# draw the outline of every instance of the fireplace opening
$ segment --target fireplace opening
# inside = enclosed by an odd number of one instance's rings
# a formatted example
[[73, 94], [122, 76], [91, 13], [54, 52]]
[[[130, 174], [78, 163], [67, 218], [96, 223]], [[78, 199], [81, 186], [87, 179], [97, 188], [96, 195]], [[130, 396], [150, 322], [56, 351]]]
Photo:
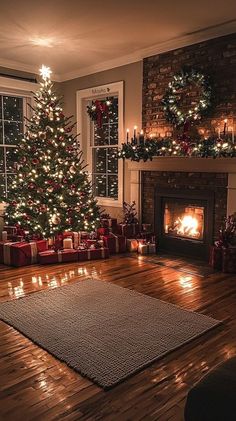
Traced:
[[214, 217], [213, 213], [214, 205], [214, 193], [205, 191], [196, 191], [177, 189], [157, 189], [155, 195], [155, 228], [159, 250], [160, 249], [182, 255], [191, 256], [198, 258], [208, 259], [210, 246], [213, 240], [213, 223]]
[[188, 239], [193, 239], [199, 241], [203, 241], [204, 235], [204, 206], [197, 206], [194, 204], [176, 199], [169, 198], [165, 200], [164, 205], [164, 214], [163, 223], [164, 235], [171, 237], [183, 238]]

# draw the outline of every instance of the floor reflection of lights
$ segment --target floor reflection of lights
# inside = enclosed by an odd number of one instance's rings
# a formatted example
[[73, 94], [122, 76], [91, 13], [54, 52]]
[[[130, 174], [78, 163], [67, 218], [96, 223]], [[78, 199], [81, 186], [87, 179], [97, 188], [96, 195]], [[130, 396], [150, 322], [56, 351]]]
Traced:
[[24, 282], [23, 281], [21, 277], [17, 286], [13, 286], [11, 282], [8, 282], [8, 292], [10, 297], [13, 298], [19, 298], [25, 296], [24, 286]]
[[[87, 277], [88, 275], [88, 271], [86, 268], [80, 267], [79, 268], [73, 269], [58, 275], [50, 275], [46, 274], [44, 279], [42, 276], [35, 276], [35, 275], [31, 277], [31, 281], [34, 286], [35, 287], [39, 289], [44, 285], [53, 288], [64, 285], [64, 284], [68, 283], [68, 281], [75, 279], [79, 276], [83, 276]], [[96, 275], [98, 271], [94, 270], [93, 269], [92, 274], [92, 275]]]
[[191, 276], [187, 276], [181, 275], [179, 281], [179, 283], [182, 288], [191, 289], [193, 286], [192, 282], [192, 278]]

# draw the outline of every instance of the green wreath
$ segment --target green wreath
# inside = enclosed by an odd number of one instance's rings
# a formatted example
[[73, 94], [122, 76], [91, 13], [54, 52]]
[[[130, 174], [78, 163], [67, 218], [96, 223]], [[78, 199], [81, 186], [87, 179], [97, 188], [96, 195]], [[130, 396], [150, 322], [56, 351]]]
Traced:
[[[173, 80], [170, 82], [167, 90], [163, 98], [162, 103], [164, 107], [165, 115], [167, 120], [176, 126], [180, 126], [188, 122], [190, 123], [199, 121], [202, 117], [209, 109], [211, 102], [212, 91], [207, 78], [201, 72], [194, 69], [182, 69], [182, 71], [174, 76]], [[191, 108], [186, 112], [181, 111], [180, 104], [181, 100], [181, 96], [180, 91], [185, 88], [187, 88], [189, 84], [195, 84], [201, 91], [201, 95], [199, 101]]]

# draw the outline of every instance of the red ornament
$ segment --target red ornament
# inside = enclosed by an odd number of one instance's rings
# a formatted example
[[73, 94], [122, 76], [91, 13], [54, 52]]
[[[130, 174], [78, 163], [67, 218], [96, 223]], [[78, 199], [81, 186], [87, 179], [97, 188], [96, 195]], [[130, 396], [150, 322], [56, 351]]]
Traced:
[[35, 157], [32, 161], [33, 164], [36, 165], [39, 163], [39, 160], [36, 158]]
[[34, 189], [36, 187], [35, 184], [36, 183], [30, 182], [28, 185], [29, 190], [30, 189]]

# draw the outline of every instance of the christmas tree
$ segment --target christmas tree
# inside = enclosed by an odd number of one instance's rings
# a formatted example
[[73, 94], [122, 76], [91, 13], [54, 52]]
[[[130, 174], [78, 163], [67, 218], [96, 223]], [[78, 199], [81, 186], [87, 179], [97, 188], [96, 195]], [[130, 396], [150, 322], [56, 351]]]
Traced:
[[35, 95], [35, 104], [32, 109], [33, 115], [27, 122], [27, 132], [17, 148], [17, 171], [7, 198], [8, 205], [5, 215], [5, 222], [10, 225], [14, 225], [28, 231], [30, 235], [39, 235], [47, 238], [65, 230], [82, 231], [93, 231], [99, 220], [99, 208], [92, 194], [92, 187], [88, 177], [77, 137], [72, 134], [74, 124], [71, 123], [71, 117], [65, 117], [61, 107], [61, 98], [57, 98], [53, 90], [53, 84], [50, 79], [51, 70], [43, 65], [40, 71], [42, 78], [40, 90]]

